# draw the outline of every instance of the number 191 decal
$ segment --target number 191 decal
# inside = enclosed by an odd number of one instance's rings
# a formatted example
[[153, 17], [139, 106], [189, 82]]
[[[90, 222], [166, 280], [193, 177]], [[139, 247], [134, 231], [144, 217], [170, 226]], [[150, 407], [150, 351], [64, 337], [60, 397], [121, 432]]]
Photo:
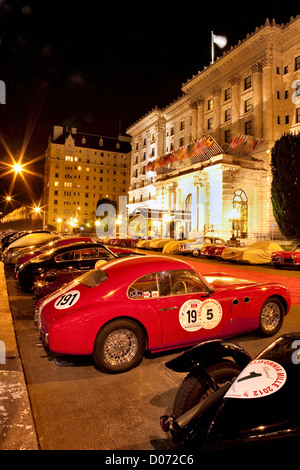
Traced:
[[55, 303], [54, 307], [57, 309], [65, 309], [70, 307], [74, 305], [78, 300], [80, 296], [80, 292], [77, 290], [72, 290], [60, 296]]

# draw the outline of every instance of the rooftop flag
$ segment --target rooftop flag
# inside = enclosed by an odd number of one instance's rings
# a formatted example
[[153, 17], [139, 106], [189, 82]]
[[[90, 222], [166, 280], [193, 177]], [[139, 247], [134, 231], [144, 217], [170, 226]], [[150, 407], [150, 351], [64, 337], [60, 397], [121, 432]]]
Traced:
[[215, 44], [217, 44], [218, 47], [223, 48], [227, 45], [227, 38], [225, 36], [221, 36], [213, 34], [213, 40]]
[[218, 47], [222, 49], [223, 48], [227, 45], [227, 38], [224, 36], [215, 35], [212, 30], [211, 35], [211, 43], [212, 59], [212, 63], [214, 63], [214, 45], [215, 43]]

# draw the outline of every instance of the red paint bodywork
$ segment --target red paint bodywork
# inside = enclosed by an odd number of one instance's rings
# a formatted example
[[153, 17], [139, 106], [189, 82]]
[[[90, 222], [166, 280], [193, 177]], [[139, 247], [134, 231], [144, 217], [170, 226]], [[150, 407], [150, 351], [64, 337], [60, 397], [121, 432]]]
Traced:
[[[42, 339], [52, 351], [64, 354], [89, 355], [93, 353], [94, 342], [98, 332], [106, 323], [121, 317], [133, 319], [144, 328], [147, 339], [147, 350], [157, 351], [192, 345], [204, 340], [231, 336], [255, 330], [259, 327], [259, 316], [261, 308], [266, 299], [275, 295], [282, 298], [288, 314], [291, 304], [289, 290], [281, 284], [269, 283], [260, 283], [234, 278], [227, 275], [211, 274], [203, 276], [189, 263], [174, 258], [161, 256], [147, 256], [110, 261], [100, 269], [107, 274], [107, 279], [95, 287], [88, 287], [80, 283], [80, 278], [51, 295], [39, 300], [37, 305], [36, 318]], [[162, 297], [132, 298], [128, 297], [128, 290], [132, 283], [146, 274], [170, 272], [174, 270], [187, 270], [197, 274], [208, 287], [207, 292], [189, 293]], [[222, 312], [221, 321], [213, 328], [202, 327], [195, 332], [182, 327], [179, 319], [184, 306], [188, 301], [197, 302], [204, 307], [205, 302], [211, 301], [217, 304]], [[62, 295], [72, 291], [80, 295], [79, 300], [69, 308], [57, 309], [54, 305]], [[208, 293], [209, 288], [214, 287], [214, 292]], [[234, 300], [239, 301], [235, 306]]]
[[226, 248], [226, 245], [209, 245], [203, 248], [201, 255], [202, 254], [203, 256], [221, 258], [223, 250]]
[[297, 268], [297, 270], [300, 266], [300, 244], [298, 244], [290, 251], [279, 251], [272, 253], [271, 259], [275, 266], [280, 268], [281, 267], [286, 267]]

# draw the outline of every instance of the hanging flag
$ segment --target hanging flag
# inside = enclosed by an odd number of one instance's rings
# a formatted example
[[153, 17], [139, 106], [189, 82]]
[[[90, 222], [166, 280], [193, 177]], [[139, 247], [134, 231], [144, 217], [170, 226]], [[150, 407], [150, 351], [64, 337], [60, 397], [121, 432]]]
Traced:
[[220, 48], [224, 48], [227, 44], [227, 38], [225, 36], [221, 36], [213, 34], [213, 42]]

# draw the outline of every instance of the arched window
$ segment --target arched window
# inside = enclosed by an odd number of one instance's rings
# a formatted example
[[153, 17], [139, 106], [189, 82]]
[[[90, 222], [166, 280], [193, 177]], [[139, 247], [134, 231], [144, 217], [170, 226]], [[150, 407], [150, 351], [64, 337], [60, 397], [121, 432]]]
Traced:
[[237, 189], [239, 190], [234, 191], [233, 202], [233, 207], [237, 209], [237, 210], [240, 215], [239, 219], [233, 221], [233, 229], [236, 236], [244, 238], [247, 237], [248, 229], [248, 199], [246, 193], [241, 189]]
[[188, 233], [191, 231], [191, 223], [192, 201], [192, 195], [190, 192], [185, 199], [184, 208], [184, 223], [182, 226], [183, 233], [182, 234], [181, 238], [185, 237], [186, 238]]
[[191, 193], [186, 197], [184, 206], [184, 210], [190, 212], [192, 207], [192, 195]]

